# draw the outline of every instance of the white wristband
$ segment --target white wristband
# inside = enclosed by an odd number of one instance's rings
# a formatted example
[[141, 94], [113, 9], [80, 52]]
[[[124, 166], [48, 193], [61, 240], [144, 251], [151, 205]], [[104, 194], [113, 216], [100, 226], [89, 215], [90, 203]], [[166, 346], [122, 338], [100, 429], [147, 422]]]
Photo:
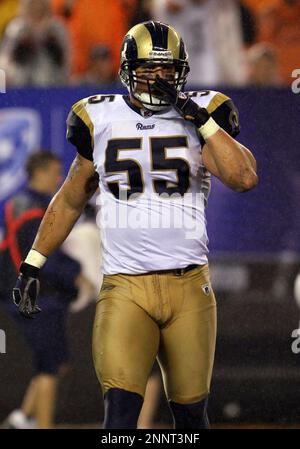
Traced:
[[208, 121], [202, 126], [198, 129], [205, 140], [214, 135], [220, 128], [220, 126], [216, 123], [212, 117], [210, 117]]
[[33, 249], [31, 249], [28, 254], [24, 262], [35, 267], [40, 269], [44, 265], [47, 260], [47, 257], [46, 257], [37, 251]]

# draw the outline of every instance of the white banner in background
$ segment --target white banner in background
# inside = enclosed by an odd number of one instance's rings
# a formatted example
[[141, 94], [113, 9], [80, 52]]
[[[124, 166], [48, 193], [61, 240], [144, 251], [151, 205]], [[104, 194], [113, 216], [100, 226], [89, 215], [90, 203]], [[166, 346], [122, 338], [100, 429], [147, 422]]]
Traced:
[[6, 352], [6, 335], [4, 330], [0, 329], [0, 354], [5, 354]]
[[36, 110], [27, 108], [4, 108], [0, 110], [0, 201], [4, 200], [21, 186], [26, 179], [24, 170], [24, 166], [29, 155], [40, 147], [41, 139], [41, 121], [39, 113]]
[[6, 93], [6, 75], [4, 70], [0, 69], [0, 94], [2, 94]]

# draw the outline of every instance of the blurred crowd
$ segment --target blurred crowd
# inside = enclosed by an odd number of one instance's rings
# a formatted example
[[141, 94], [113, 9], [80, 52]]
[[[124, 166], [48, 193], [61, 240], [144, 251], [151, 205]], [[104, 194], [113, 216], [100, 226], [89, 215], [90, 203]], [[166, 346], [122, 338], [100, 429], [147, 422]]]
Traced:
[[300, 0], [103, 0], [0, 0], [0, 68], [6, 72], [8, 86], [112, 85], [118, 83], [119, 52], [122, 39], [129, 28], [139, 22], [151, 19], [160, 20], [174, 26], [184, 39], [190, 58], [191, 73], [189, 80], [190, 84], [211, 87], [215, 85], [236, 85], [272, 86], [290, 84], [292, 71], [297, 68], [298, 57], [300, 53]]

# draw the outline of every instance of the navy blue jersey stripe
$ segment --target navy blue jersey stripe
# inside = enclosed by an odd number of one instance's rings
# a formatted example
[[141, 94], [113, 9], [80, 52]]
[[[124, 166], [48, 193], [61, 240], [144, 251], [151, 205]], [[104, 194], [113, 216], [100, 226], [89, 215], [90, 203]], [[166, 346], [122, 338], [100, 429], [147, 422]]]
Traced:
[[69, 113], [67, 120], [67, 139], [70, 143], [76, 147], [78, 153], [88, 160], [93, 161], [93, 147], [92, 138], [88, 127], [78, 115], [72, 110]]

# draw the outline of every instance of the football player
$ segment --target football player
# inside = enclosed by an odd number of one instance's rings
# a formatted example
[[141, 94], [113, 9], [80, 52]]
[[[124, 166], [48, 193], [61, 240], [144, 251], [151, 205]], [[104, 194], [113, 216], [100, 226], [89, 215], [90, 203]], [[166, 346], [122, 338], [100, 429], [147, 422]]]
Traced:
[[[64, 240], [80, 215], [87, 200], [100, 186], [102, 242], [104, 282], [97, 302], [93, 338], [93, 352], [95, 368], [103, 391], [105, 411], [104, 428], [135, 428], [142, 405], [148, 376], [157, 356], [163, 375], [164, 386], [177, 429], [208, 427], [207, 407], [214, 356], [216, 333], [216, 303], [209, 277], [204, 209], [208, 199], [211, 173], [236, 192], [247, 192], [257, 184], [256, 163], [252, 153], [234, 138], [239, 132], [238, 112], [230, 98], [219, 92], [210, 91], [183, 93], [189, 70], [188, 56], [184, 43], [174, 28], [163, 23], [151, 21], [135, 25], [125, 36], [121, 51], [120, 78], [128, 90], [128, 95], [97, 95], [78, 101], [72, 108], [67, 120], [67, 138], [78, 151], [64, 184], [49, 206], [31, 250], [22, 265], [14, 294], [16, 306], [29, 317], [39, 311], [36, 296], [39, 272], [48, 257]], [[193, 220], [201, 225], [192, 235], [187, 232]], [[117, 221], [112, 220], [111, 212], [116, 211]], [[183, 224], [178, 226], [179, 215]], [[198, 194], [201, 201], [194, 202]]]

